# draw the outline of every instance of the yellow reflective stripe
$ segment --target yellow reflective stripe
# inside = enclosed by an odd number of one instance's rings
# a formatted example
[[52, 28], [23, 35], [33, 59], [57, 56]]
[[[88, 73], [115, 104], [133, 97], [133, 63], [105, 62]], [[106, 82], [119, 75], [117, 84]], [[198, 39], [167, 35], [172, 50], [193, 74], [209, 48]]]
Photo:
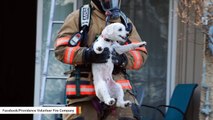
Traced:
[[[95, 95], [95, 90], [94, 85], [80, 85], [80, 94], [83, 95]], [[116, 83], [119, 83], [122, 87], [124, 89], [132, 89], [132, 87], [129, 81], [130, 80], [117, 80]], [[69, 95], [76, 95], [76, 85], [67, 85], [66, 88], [66, 94]]]
[[124, 89], [132, 89], [131, 85], [128, 83], [119, 83], [122, 87]]
[[[96, 90], [93, 88], [80, 88], [80, 91], [83, 92], [94, 92]], [[66, 90], [70, 92], [75, 92], [76, 90], [76, 88], [67, 88]]]
[[[95, 90], [93, 85], [80, 85], [80, 94], [83, 95], [95, 95]], [[69, 95], [76, 95], [76, 85], [67, 85], [66, 88], [66, 94]]]
[[142, 59], [142, 57], [139, 51], [132, 50], [131, 52], [130, 50], [130, 53], [133, 57], [134, 58], [134, 62], [132, 68], [133, 69], [139, 69], [141, 66], [143, 62]]
[[142, 51], [146, 53], [147, 55], [147, 51], [145, 47], [144, 46], [142, 47], [136, 48], [136, 50]]
[[96, 90], [93, 88], [81, 88], [79, 89], [83, 92], [94, 92]]
[[120, 84], [121, 85], [123, 89], [132, 89], [132, 87], [129, 81], [130, 80], [117, 80], [116, 82]]
[[76, 90], [76, 88], [66, 88], [66, 91], [75, 92]]
[[67, 37], [62, 37], [57, 39], [55, 44], [55, 48], [56, 47], [63, 45], [68, 45], [68, 44], [70, 37], [71, 36], [65, 36]]
[[72, 64], [74, 57], [75, 53], [80, 47], [81, 46], [77, 46], [75, 47], [70, 47], [66, 48], [64, 56], [64, 62], [68, 64]]
[[70, 60], [72, 51], [73, 51], [73, 48], [68, 47], [70, 48], [66, 48], [64, 58], [64, 62], [68, 64], [71, 64]]

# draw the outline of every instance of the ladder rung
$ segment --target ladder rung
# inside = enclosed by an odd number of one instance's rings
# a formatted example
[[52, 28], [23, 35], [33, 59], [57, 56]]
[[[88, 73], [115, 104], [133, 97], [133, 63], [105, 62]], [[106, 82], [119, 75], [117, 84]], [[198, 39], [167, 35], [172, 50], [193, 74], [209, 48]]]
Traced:
[[48, 76], [45, 78], [50, 79], [67, 79], [67, 77], [65, 76]]
[[65, 22], [63, 21], [52, 21], [53, 24], [63, 24]]
[[67, 105], [63, 104], [44, 104], [41, 106], [46, 107], [65, 107]]
[[47, 49], [50, 51], [54, 51], [56, 49], [52, 48]]
[[48, 50], [53, 51], [54, 51], [54, 48], [51, 48]]

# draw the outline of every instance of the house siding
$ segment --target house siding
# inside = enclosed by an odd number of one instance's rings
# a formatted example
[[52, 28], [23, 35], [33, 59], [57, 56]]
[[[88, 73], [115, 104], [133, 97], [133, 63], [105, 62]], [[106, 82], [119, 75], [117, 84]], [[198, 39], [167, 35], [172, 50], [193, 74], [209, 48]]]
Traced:
[[189, 108], [188, 111], [187, 116], [188, 120], [198, 120], [199, 118], [199, 113], [200, 93], [200, 85], [201, 81], [202, 77], [202, 70], [203, 50], [203, 35], [201, 31], [197, 29], [196, 28], [195, 26], [187, 24], [185, 24], [179, 21], [178, 25], [177, 52], [176, 72], [176, 79], [175, 83], [177, 84], [184, 83], [195, 83], [199, 84], [199, 85], [196, 89]]

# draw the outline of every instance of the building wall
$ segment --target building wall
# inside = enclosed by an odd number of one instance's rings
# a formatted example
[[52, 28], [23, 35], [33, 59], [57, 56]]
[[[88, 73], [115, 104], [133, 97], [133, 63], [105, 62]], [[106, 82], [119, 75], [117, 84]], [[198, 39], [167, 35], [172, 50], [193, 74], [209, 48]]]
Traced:
[[199, 112], [200, 94], [200, 82], [201, 84], [202, 74], [203, 46], [203, 36], [202, 32], [198, 29], [195, 28], [195, 26], [187, 24], [181, 23], [180, 20], [178, 24], [177, 45], [177, 54], [176, 73], [176, 84], [183, 83], [195, 83], [199, 84], [199, 85], [196, 89], [187, 115], [188, 120], [198, 120], [199, 116]]
[[[210, 110], [212, 111], [213, 101], [213, 93], [212, 95], [213, 89], [213, 55], [211, 55], [207, 45], [208, 43], [208, 36], [206, 36], [202, 35], [202, 32], [197, 30], [190, 26], [185, 24], [180, 24], [179, 27], [179, 34], [178, 51], [179, 49], [177, 56], [180, 56], [177, 63], [177, 77], [176, 75], [177, 80], [176, 83], [184, 83], [193, 82], [200, 84], [198, 88], [196, 90], [193, 99], [189, 115], [188, 117], [193, 120], [213, 120], [213, 115], [211, 111], [209, 115], [210, 116], [208, 116], [202, 113], [203, 109], [208, 108], [205, 104], [210, 102]], [[212, 13], [213, 12], [212, 1], [210, 0], [203, 0], [204, 6], [203, 10], [204, 16], [206, 12]], [[205, 100], [208, 93], [207, 88], [209, 89], [209, 100]], [[208, 24], [209, 26], [212, 25], [212, 21], [209, 21]], [[204, 26], [203, 25], [203, 30], [208, 27]], [[212, 18], [212, 14], [208, 14], [211, 16]], [[193, 14], [192, 10], [190, 12]], [[209, 5], [210, 2], [210, 7]]]

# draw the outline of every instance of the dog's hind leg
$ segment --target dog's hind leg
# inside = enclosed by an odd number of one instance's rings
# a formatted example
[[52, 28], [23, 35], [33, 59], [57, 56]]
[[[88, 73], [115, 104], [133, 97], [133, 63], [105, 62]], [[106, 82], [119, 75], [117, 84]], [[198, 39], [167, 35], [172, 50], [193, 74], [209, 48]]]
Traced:
[[121, 107], [125, 108], [126, 107], [131, 106], [131, 102], [127, 100], [128, 101], [124, 101], [124, 93], [121, 85], [112, 80], [110, 86], [111, 91], [110, 91], [112, 96], [116, 98], [117, 100], [116, 105], [117, 107]]
[[96, 95], [98, 98], [106, 104], [110, 106], [114, 105], [115, 103], [115, 99], [110, 97], [106, 82], [103, 80], [98, 79], [98, 81], [95, 77], [94, 80], [94, 82]]

